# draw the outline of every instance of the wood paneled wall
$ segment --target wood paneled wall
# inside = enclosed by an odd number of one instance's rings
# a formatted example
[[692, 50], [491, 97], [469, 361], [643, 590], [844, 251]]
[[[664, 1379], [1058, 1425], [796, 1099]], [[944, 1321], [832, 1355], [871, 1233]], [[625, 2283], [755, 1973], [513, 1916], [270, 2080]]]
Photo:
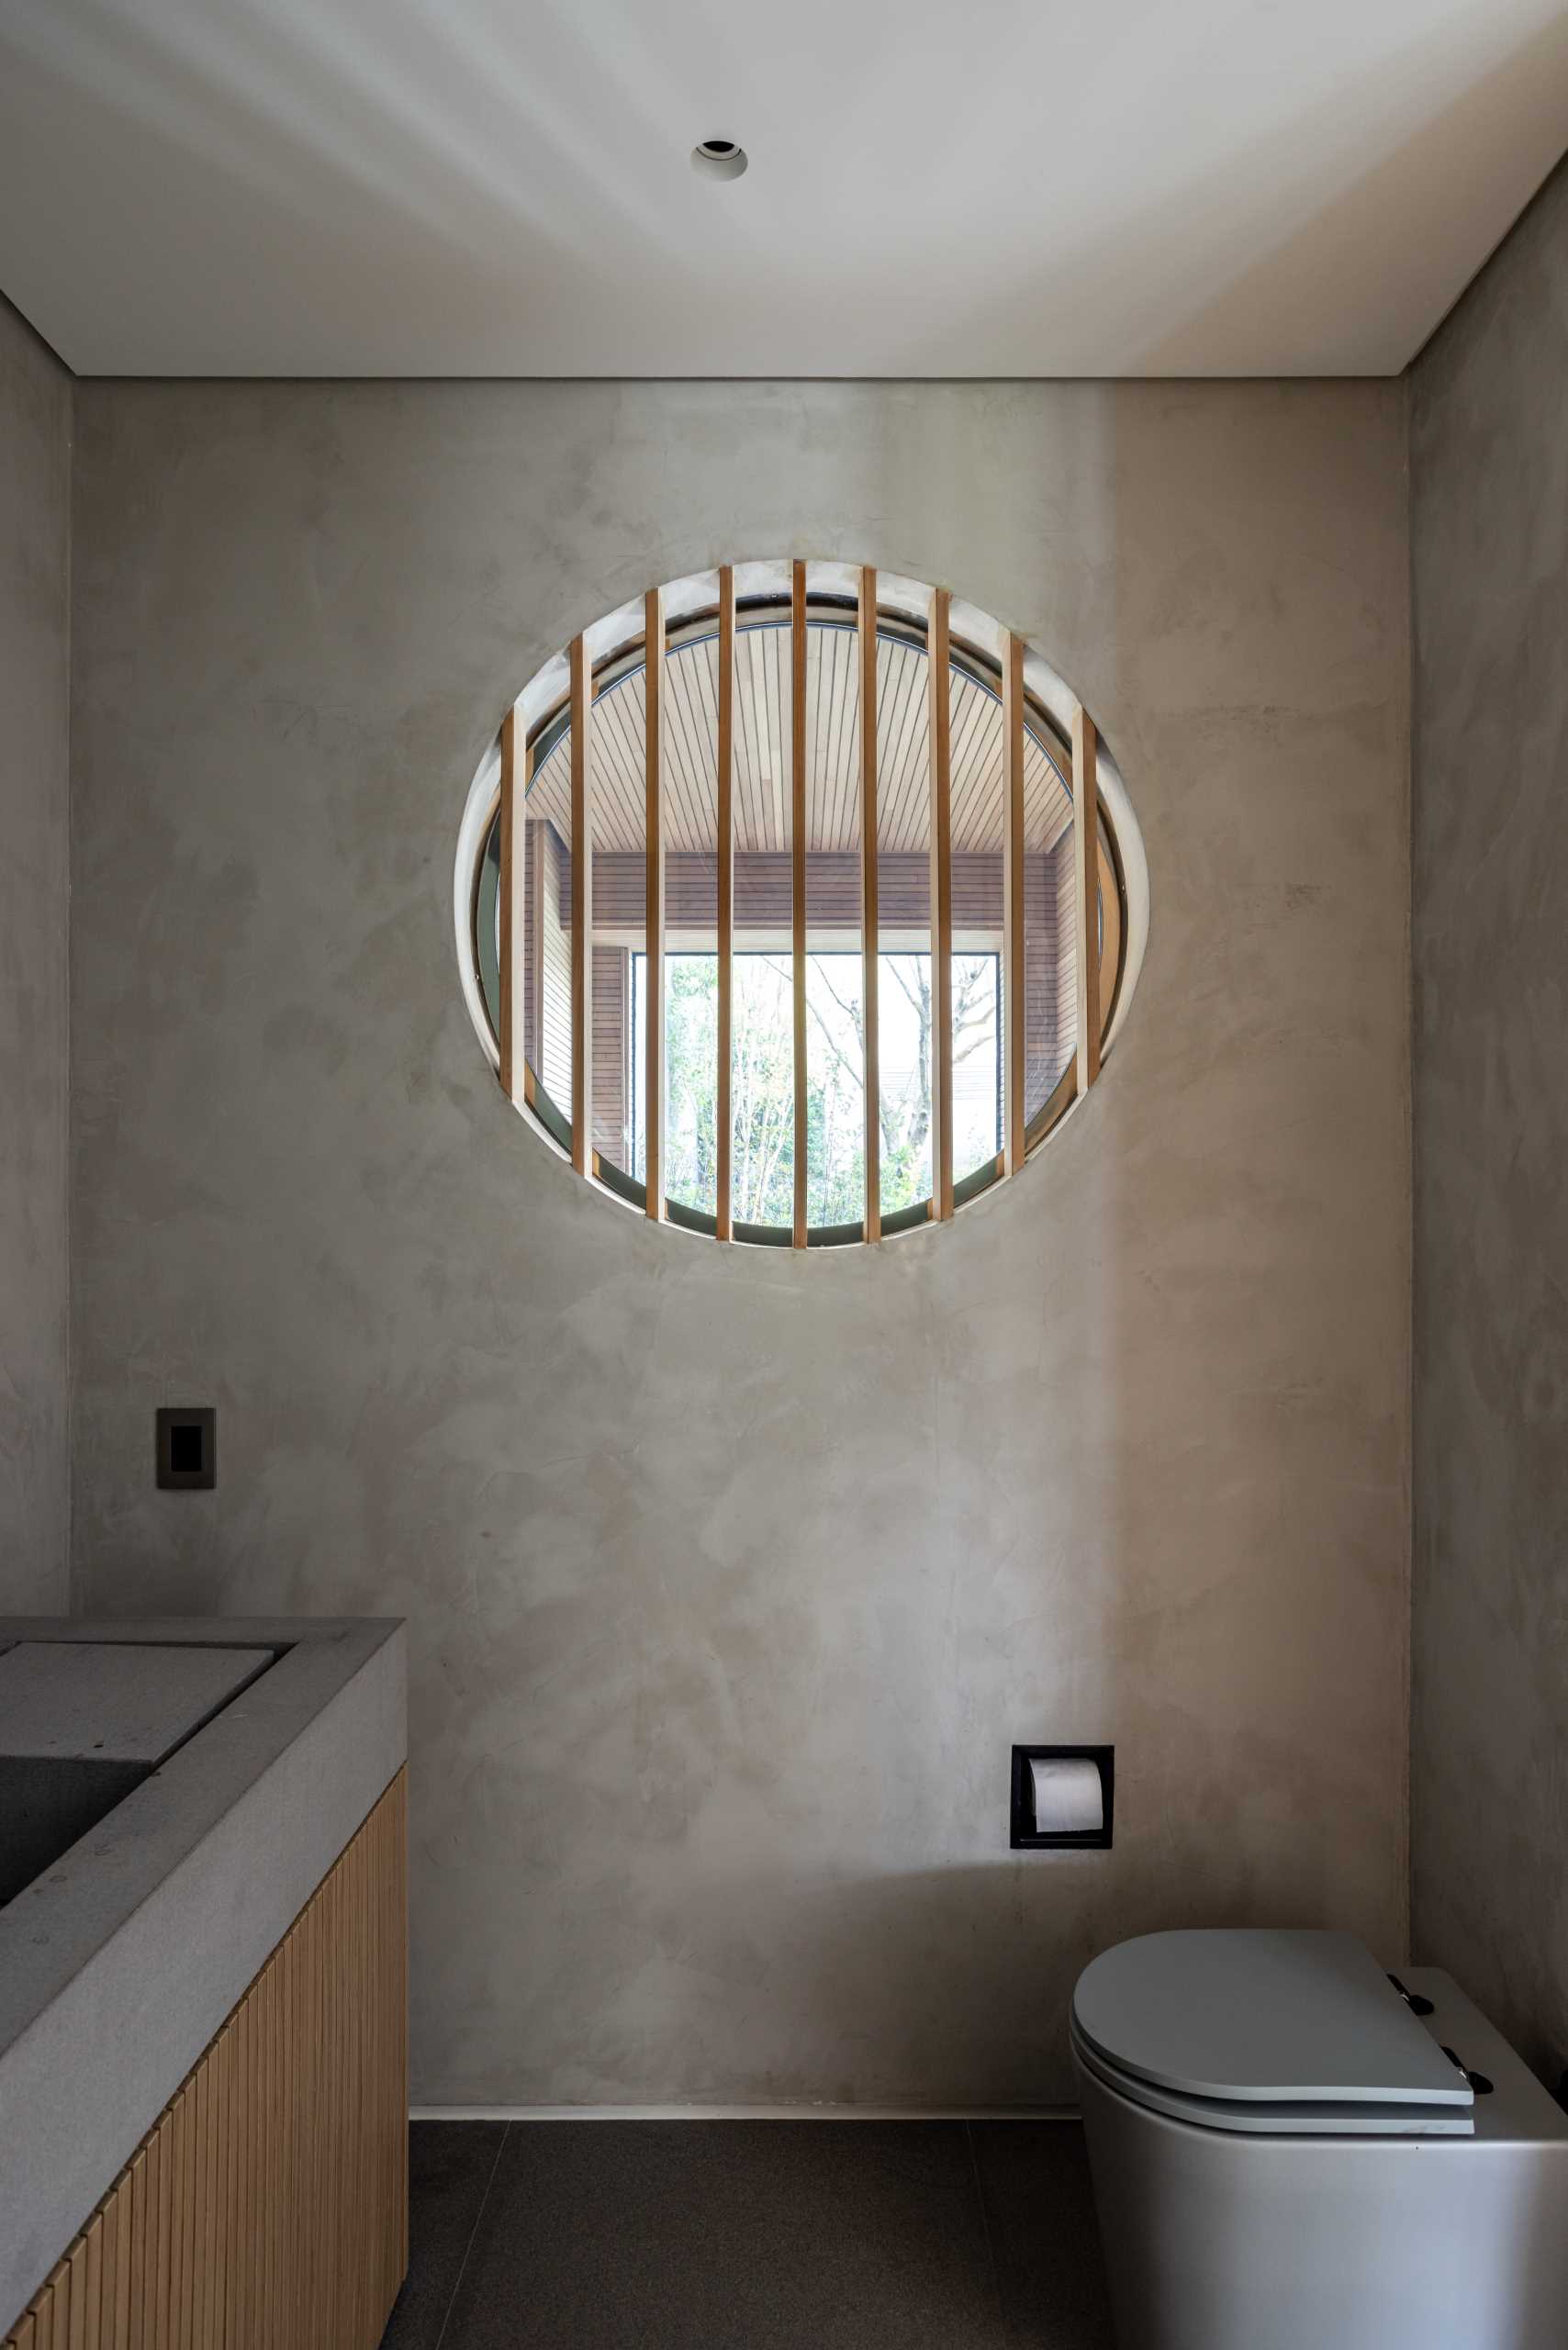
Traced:
[[[734, 918], [739, 948], [747, 930], [764, 930], [788, 940], [792, 919], [790, 856], [736, 852], [734, 858]], [[812, 934], [839, 927], [854, 931], [857, 946], [861, 923], [861, 867], [857, 854], [820, 853], [808, 863], [809, 926]], [[645, 875], [642, 856], [601, 851], [594, 856], [594, 931], [642, 936]], [[666, 859], [666, 920], [670, 932], [716, 932], [717, 857], [671, 853]], [[1002, 855], [956, 854], [951, 860], [955, 930], [993, 930], [1000, 944], [1003, 911]], [[929, 856], [884, 853], [878, 857], [880, 930], [929, 928]], [[1065, 861], [1070, 873], [1070, 834], [1051, 851], [1029, 852], [1024, 863], [1042, 878]], [[560, 851], [569, 875], [569, 852]]]
[[630, 954], [624, 947], [595, 946], [593, 956], [593, 1147], [622, 1169], [630, 1166], [629, 1144], [634, 1088], [631, 1061], [632, 1021]]
[[375, 2350], [408, 2264], [406, 1785], [399, 1772], [7, 2338], [3, 2350]]

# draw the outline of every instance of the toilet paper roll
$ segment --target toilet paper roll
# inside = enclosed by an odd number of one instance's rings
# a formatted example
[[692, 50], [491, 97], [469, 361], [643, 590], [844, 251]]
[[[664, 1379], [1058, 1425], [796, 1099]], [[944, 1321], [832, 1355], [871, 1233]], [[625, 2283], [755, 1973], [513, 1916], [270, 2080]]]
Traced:
[[1095, 1761], [1081, 1758], [1030, 1758], [1036, 1830], [1037, 1833], [1086, 1833], [1102, 1831], [1103, 1825], [1103, 1795], [1100, 1770]]

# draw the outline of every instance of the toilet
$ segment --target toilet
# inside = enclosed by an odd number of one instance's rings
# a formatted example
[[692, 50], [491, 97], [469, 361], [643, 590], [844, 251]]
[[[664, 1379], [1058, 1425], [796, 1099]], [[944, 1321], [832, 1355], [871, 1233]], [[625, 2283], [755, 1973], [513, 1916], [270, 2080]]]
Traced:
[[1120, 2350], [1562, 2350], [1568, 2344], [1568, 2116], [1445, 1972], [1421, 1967], [1391, 1977], [1355, 1937], [1340, 1932], [1234, 1930], [1156, 1932], [1111, 1948], [1085, 1968], [1073, 1995], [1070, 2034]]

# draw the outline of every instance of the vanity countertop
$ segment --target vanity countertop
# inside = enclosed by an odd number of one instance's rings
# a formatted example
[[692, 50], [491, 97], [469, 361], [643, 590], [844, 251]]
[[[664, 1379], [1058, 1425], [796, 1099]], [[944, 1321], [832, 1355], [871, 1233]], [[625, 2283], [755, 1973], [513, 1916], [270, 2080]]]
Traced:
[[0, 1758], [51, 1762], [110, 1761], [155, 1766], [276, 1659], [276, 1650], [216, 1642], [186, 1643], [27, 1638], [0, 1651]]
[[0, 1909], [0, 2337], [60, 2250], [107, 2188], [407, 1759], [404, 1628], [397, 1619], [75, 1619], [0, 1617], [0, 1754], [107, 1752], [111, 1738], [152, 1766], [138, 1785]]

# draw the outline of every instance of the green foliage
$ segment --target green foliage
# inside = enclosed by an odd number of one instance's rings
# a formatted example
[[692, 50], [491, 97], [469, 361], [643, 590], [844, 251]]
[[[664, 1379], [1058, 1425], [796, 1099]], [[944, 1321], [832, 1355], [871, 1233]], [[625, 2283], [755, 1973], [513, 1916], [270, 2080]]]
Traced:
[[[792, 1222], [794, 1125], [793, 1013], [790, 956], [746, 952], [734, 958], [732, 1020], [733, 1207], [736, 1222], [788, 1225]], [[864, 1026], [859, 957], [834, 952], [807, 957], [807, 1075], [808, 1221], [812, 1227], [861, 1222], [865, 1211]], [[711, 954], [674, 954], [666, 963], [666, 1191], [672, 1199], [712, 1214], [717, 1190], [717, 957]], [[928, 1196], [931, 1183], [931, 983], [928, 954], [890, 952], [879, 959], [884, 1075], [879, 1102], [882, 1210], [887, 1214]], [[955, 1051], [959, 1060], [994, 1042], [994, 957], [955, 957]], [[900, 1068], [889, 1067], [889, 1038], [901, 1037]]]

